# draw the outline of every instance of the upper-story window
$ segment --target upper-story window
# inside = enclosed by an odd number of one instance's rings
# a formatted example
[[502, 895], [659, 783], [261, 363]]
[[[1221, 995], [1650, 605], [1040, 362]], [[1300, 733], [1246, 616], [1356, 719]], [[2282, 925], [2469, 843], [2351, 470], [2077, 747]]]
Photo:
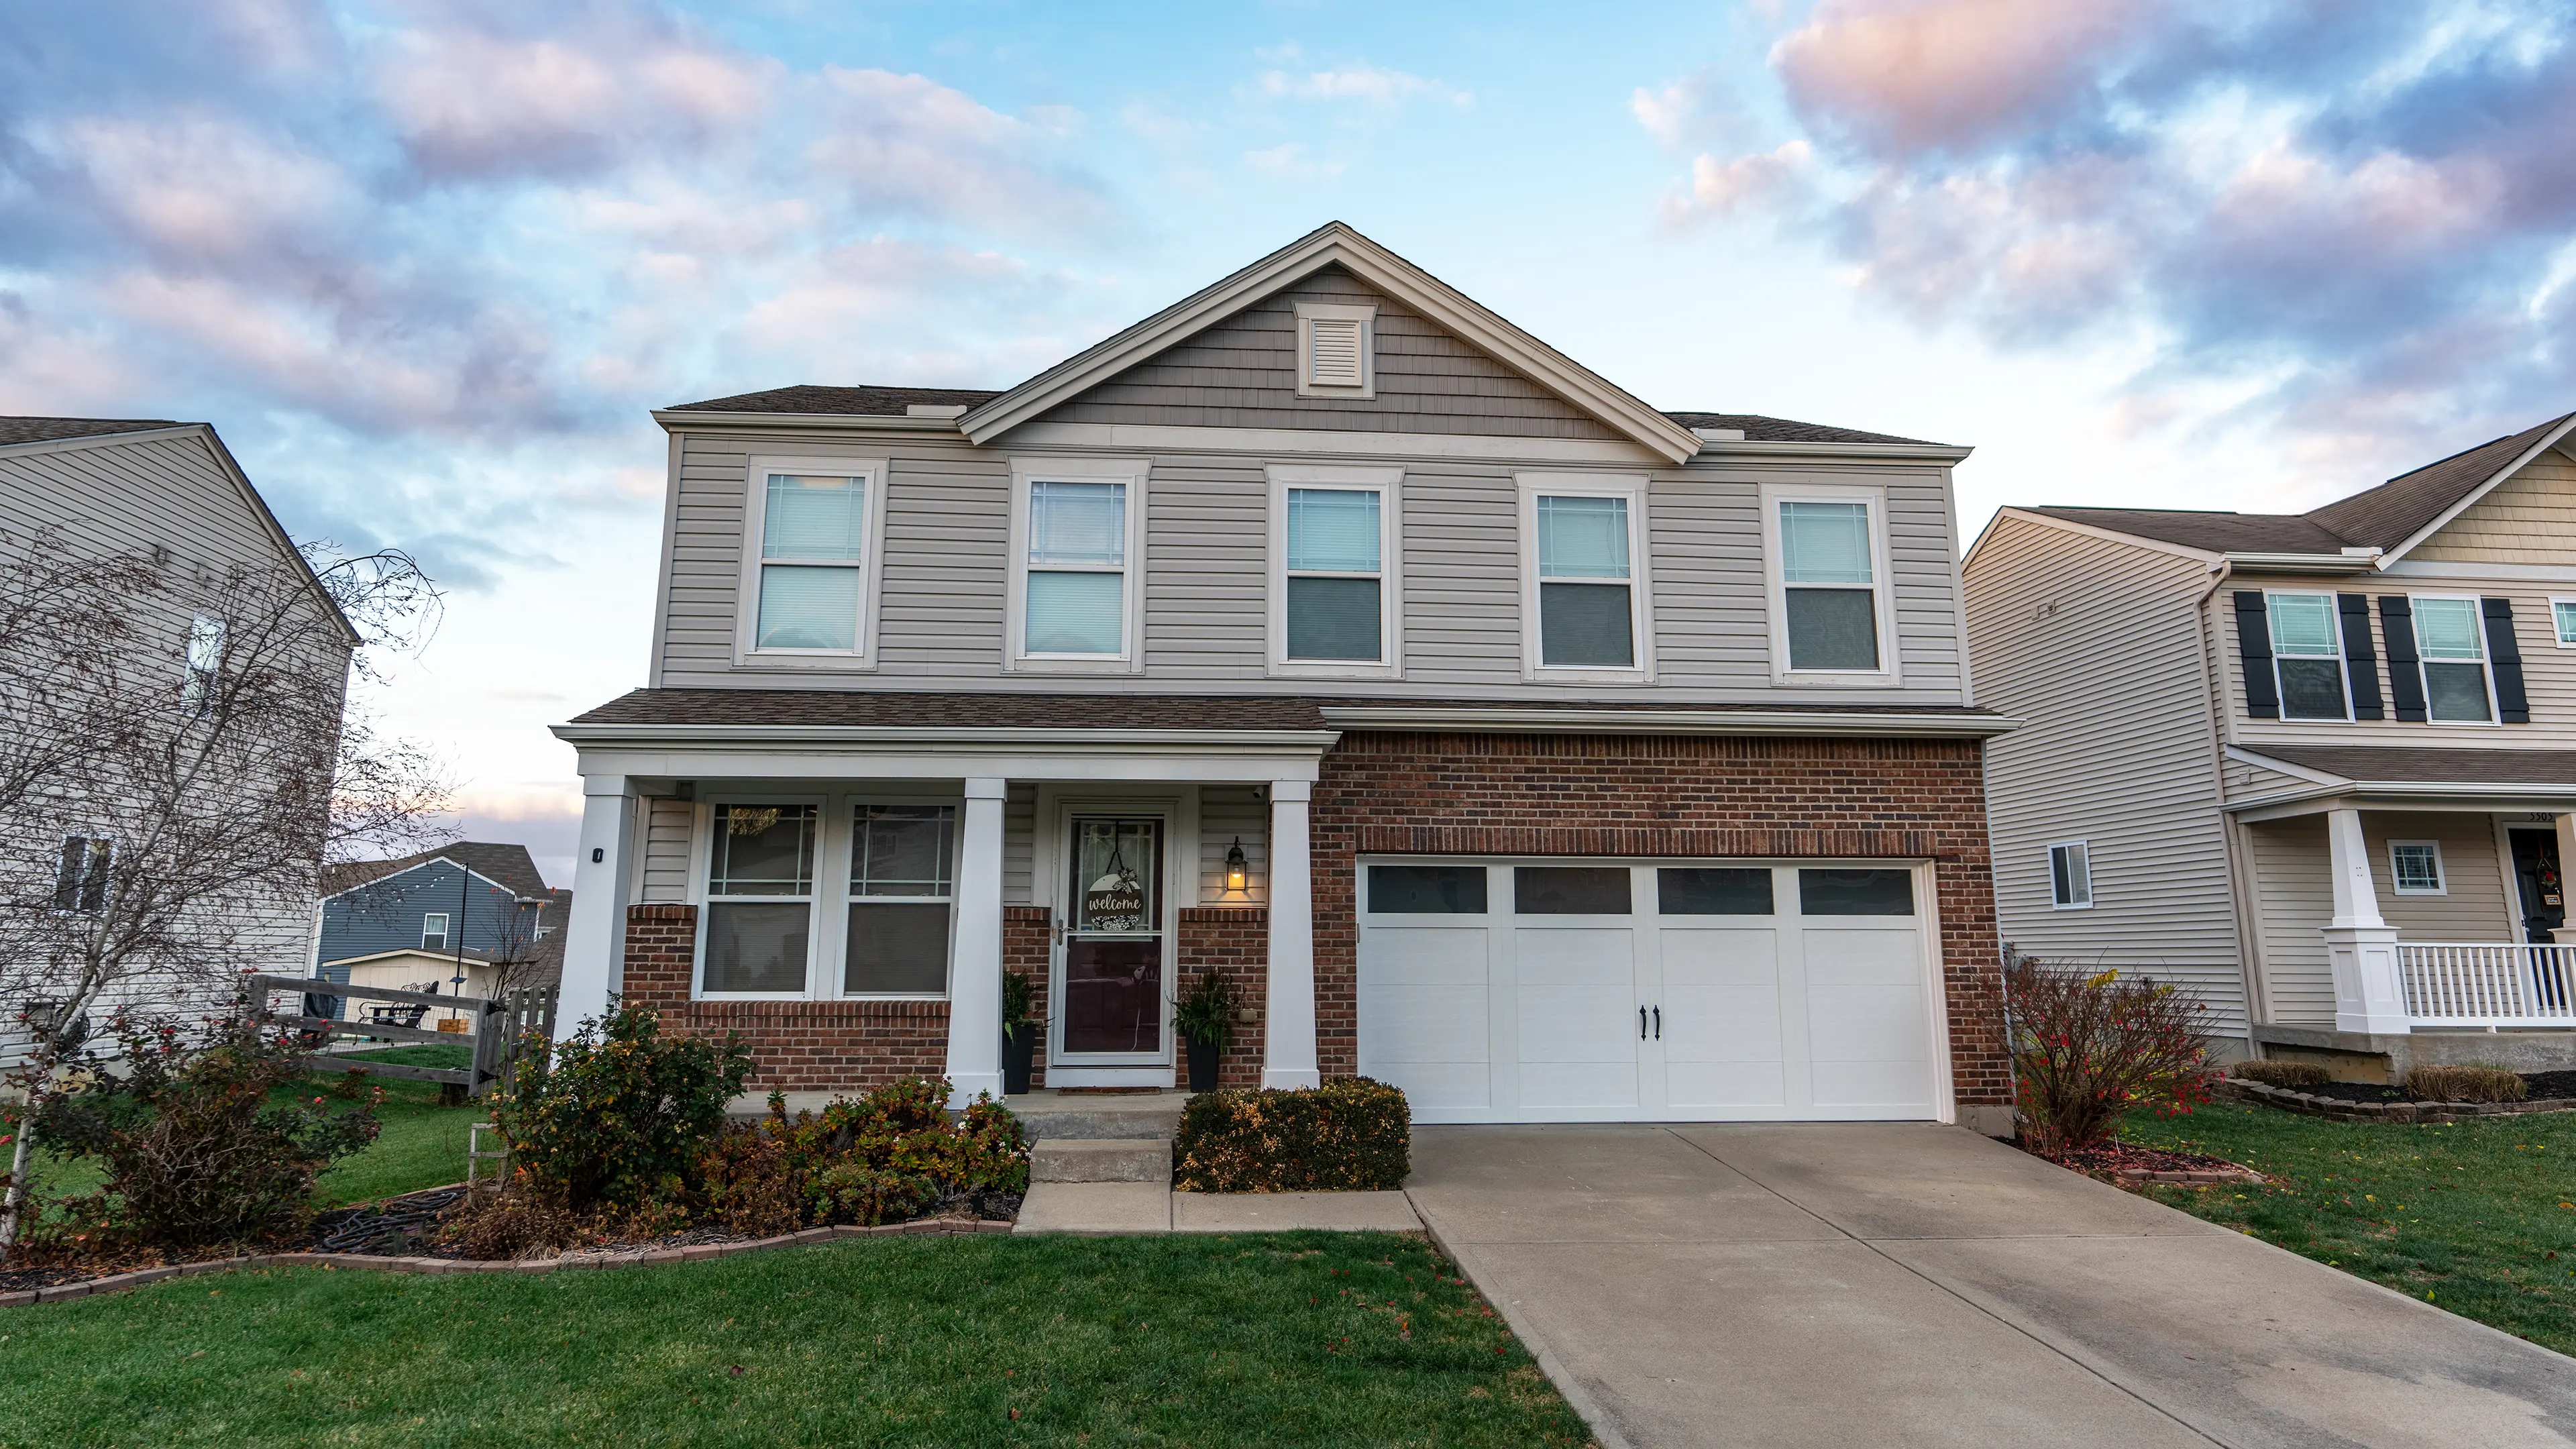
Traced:
[[865, 668], [873, 663], [875, 601], [885, 500], [884, 460], [754, 458], [749, 471], [739, 652], [746, 662]]
[[816, 879], [819, 809], [812, 803], [793, 804], [725, 804], [714, 807], [703, 923], [701, 991], [705, 994], [798, 994], [806, 991]]
[[1270, 665], [1276, 674], [1385, 678], [1395, 673], [1399, 626], [1397, 489], [1400, 469], [1278, 465], [1272, 468]]
[[442, 911], [424, 914], [421, 938], [421, 950], [434, 952], [447, 949], [449, 936], [450, 916]]
[[1808, 683], [1885, 683], [1895, 672], [1890, 643], [1893, 622], [1881, 493], [1874, 488], [1765, 486], [1762, 491], [1768, 571], [1772, 585], [1774, 677]]
[[189, 711], [202, 712], [212, 706], [217, 696], [226, 641], [225, 625], [221, 619], [200, 614], [193, 617], [187, 650], [186, 679], [183, 688], [183, 700]]
[[2557, 644], [2563, 648], [2576, 648], [2576, 599], [2553, 598], [2551, 602]]
[[1141, 521], [1146, 464], [1119, 461], [1015, 459], [1010, 630], [1012, 663], [1015, 668], [1126, 671], [1141, 663]]
[[1375, 330], [1375, 305], [1300, 303], [1295, 306], [1297, 337], [1297, 391], [1300, 396], [1372, 399], [1375, 394], [1374, 350]]
[[2345, 688], [2346, 672], [2338, 606], [2333, 594], [2273, 592], [2266, 596], [2266, 610], [2282, 719], [2346, 721], [2352, 717]]
[[2485, 723], [2495, 720], [2487, 646], [2478, 598], [2470, 597], [2431, 597], [2418, 595], [2409, 598], [2428, 717], [2432, 722]]
[[1567, 475], [1524, 475], [1520, 478], [1523, 530], [1525, 671], [1534, 677], [1641, 679], [1648, 673], [1649, 608], [1641, 516], [1645, 491], [1643, 480]]

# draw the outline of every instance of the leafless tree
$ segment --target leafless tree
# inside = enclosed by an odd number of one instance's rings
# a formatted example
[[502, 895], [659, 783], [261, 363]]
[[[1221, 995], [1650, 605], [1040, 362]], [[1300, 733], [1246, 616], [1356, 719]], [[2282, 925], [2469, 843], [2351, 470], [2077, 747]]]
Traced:
[[[289, 564], [192, 567], [149, 556], [81, 557], [54, 536], [0, 540], [0, 1003], [24, 1025], [24, 1055], [11, 1077], [21, 1093], [20, 1124], [33, 1120], [76, 1064], [92, 1013], [119, 1011], [184, 1019], [225, 1007], [245, 970], [276, 969], [300, 958], [322, 862], [431, 844], [448, 795], [429, 754], [347, 715], [350, 684], [380, 682], [380, 656], [423, 639], [438, 610], [437, 589], [407, 554], [306, 552], [311, 571]], [[0, 1200], [0, 1259], [14, 1242], [25, 1202], [30, 1133], [15, 1129], [5, 1200]]]

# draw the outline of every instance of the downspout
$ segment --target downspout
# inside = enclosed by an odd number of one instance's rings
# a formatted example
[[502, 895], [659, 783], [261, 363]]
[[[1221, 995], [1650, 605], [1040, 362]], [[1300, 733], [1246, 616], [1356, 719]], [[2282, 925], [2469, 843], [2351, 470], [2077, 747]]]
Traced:
[[2206, 687], [2212, 780], [2232, 909], [2238, 930], [2241, 981], [2246, 1005], [2245, 1052], [2249, 1059], [2260, 1055], [2253, 1031], [2258, 1008], [2268, 1015], [2268, 1002], [2262, 999], [2255, 958], [2254, 927], [2239, 870], [2239, 851], [2235, 836], [2237, 826], [2224, 808], [2225, 786], [2224, 730], [2229, 708], [2223, 678], [2210, 643], [2210, 628], [2207, 605], [2232, 579], [2233, 561], [2222, 558], [2210, 583], [2193, 607], [2192, 628]]

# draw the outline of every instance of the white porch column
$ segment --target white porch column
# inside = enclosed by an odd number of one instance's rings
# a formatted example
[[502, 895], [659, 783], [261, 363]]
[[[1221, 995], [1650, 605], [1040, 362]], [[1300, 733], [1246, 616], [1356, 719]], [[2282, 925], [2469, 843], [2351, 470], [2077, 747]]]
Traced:
[[[2576, 867], [2576, 814], [2561, 813], [2556, 816], [2554, 821], [2562, 883], [2568, 870]], [[2576, 944], [2576, 926], [2564, 925], [2553, 932], [2554, 939], [2560, 944]], [[2509, 903], [2509, 912], [2519, 925], [2518, 902]], [[2576, 913], [2570, 913], [2570, 920], [2576, 920]]]
[[1268, 855], [1269, 883], [1264, 1087], [1289, 1089], [1320, 1086], [1313, 948], [1312, 891], [1308, 823], [1311, 783], [1279, 780], [1271, 785], [1272, 813]]
[[630, 891], [636, 799], [624, 775], [583, 776], [584, 806], [578, 842], [572, 907], [566, 924], [565, 949], [554, 1028], [557, 1039], [569, 1035], [581, 1020], [606, 1014], [610, 995], [621, 990], [625, 915]]
[[1005, 780], [968, 778], [964, 785], [964, 809], [954, 896], [955, 921], [946, 1076], [952, 1088], [951, 1107], [962, 1109], [984, 1092], [1000, 1099], [1004, 1093], [1001, 1052], [1004, 826]]
[[2410, 1028], [2398, 962], [2398, 934], [2380, 917], [2359, 810], [2341, 809], [2327, 812], [2334, 915], [2325, 932], [2336, 996], [2338, 1031], [2373, 1034], [2406, 1034]]

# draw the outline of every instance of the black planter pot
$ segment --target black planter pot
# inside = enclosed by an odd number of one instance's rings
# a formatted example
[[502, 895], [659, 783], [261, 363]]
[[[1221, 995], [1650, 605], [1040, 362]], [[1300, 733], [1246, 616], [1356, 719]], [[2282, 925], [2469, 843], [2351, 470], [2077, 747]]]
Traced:
[[1194, 1092], [1217, 1090], [1221, 1048], [1218, 1042], [1185, 1038], [1187, 1050], [1189, 1089]]
[[1002, 1047], [1004, 1086], [1006, 1096], [1025, 1094], [1031, 1090], [1034, 1050], [1036, 1042], [1036, 1024], [1023, 1022], [1018, 1032], [1004, 1036]]

